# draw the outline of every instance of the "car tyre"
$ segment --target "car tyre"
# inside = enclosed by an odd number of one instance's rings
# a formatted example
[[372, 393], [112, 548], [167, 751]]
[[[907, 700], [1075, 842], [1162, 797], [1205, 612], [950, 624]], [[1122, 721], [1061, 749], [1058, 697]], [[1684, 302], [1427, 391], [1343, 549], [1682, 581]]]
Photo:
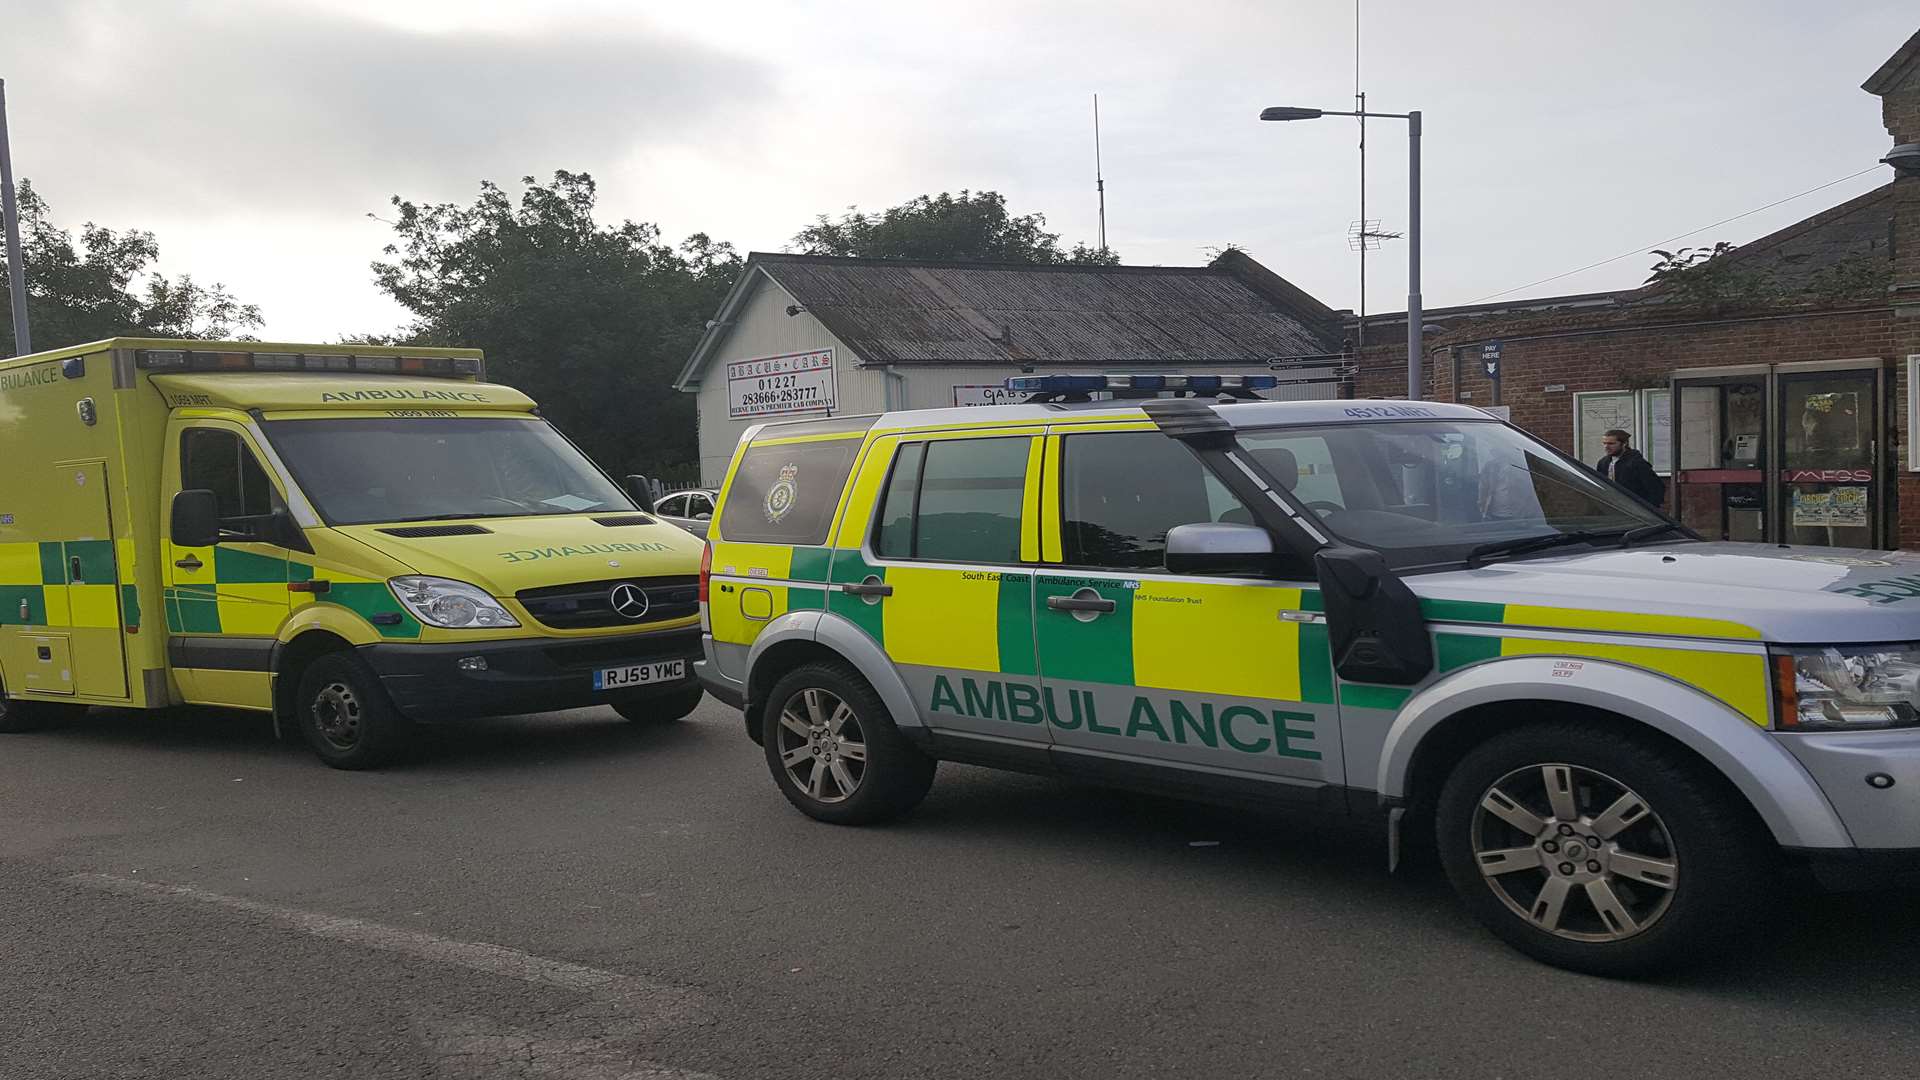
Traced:
[[308, 745], [325, 764], [341, 770], [365, 770], [379, 767], [401, 759], [413, 746], [413, 726], [393, 705], [372, 669], [355, 653], [344, 651], [323, 655], [309, 665], [300, 678], [296, 704], [298, 725]]
[[630, 722], [639, 723], [663, 723], [677, 721], [691, 714], [700, 704], [704, 697], [704, 690], [697, 685], [673, 693], [614, 703], [613, 707], [618, 714]]
[[762, 707], [762, 742], [768, 766], [783, 794], [797, 809], [818, 820], [841, 825], [865, 825], [898, 819], [923, 801], [933, 781], [937, 763], [910, 744], [900, 732], [883, 702], [861, 674], [840, 663], [809, 663], [789, 672], [772, 687]]
[[1499, 735], [1470, 751], [1448, 775], [1436, 807], [1437, 848], [1442, 866], [1465, 906], [1487, 929], [1523, 953], [1556, 967], [1616, 978], [1644, 974], [1730, 947], [1759, 924], [1754, 913], [1768, 910], [1764, 898], [1779, 881], [1779, 850], [1732, 786], [1675, 747], [1591, 722], [1531, 725]]

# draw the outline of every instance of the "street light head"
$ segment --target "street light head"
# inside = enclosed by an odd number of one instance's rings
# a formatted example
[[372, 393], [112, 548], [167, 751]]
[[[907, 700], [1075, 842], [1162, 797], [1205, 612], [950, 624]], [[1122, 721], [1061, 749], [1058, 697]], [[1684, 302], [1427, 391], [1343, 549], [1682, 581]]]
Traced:
[[1262, 110], [1259, 118], [1264, 121], [1284, 121], [1314, 119], [1323, 117], [1323, 111], [1319, 109], [1287, 107], [1269, 107]]

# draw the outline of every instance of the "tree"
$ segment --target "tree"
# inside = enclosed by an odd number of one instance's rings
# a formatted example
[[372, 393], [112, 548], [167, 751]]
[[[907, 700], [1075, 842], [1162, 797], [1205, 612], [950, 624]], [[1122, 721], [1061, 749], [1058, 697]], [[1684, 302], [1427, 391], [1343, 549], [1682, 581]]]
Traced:
[[[148, 270], [160, 252], [153, 233], [130, 229], [119, 233], [87, 221], [77, 243], [71, 233], [53, 224], [48, 204], [25, 179], [17, 190], [32, 337], [35, 350], [47, 350], [120, 335], [214, 339], [227, 338], [262, 325], [258, 307], [239, 303], [221, 284], [202, 286], [186, 273], [172, 279]], [[10, 305], [0, 335], [7, 356], [15, 353]]]
[[1009, 215], [1004, 196], [994, 191], [971, 192], [963, 189], [959, 194], [924, 195], [874, 215], [850, 207], [837, 221], [823, 215], [793, 238], [793, 245], [804, 253], [856, 257], [997, 262], [1003, 263], [1116, 265], [1118, 254], [1077, 243], [1071, 250], [1061, 249], [1058, 234], [1046, 231], [1044, 214]]
[[479, 347], [486, 352], [490, 376], [526, 391], [555, 422], [610, 472], [691, 477], [697, 473], [693, 401], [669, 386], [742, 267], [734, 248], [697, 233], [675, 248], [661, 242], [658, 226], [627, 221], [605, 227], [595, 222], [596, 186], [589, 174], [557, 171], [548, 186], [526, 176], [517, 202], [498, 186], [485, 181], [472, 205], [422, 205], [394, 197], [396, 242], [383, 248], [389, 259], [371, 264], [377, 285], [412, 313], [414, 321], [394, 337], [404, 343]]
[[1777, 291], [1766, 274], [1726, 257], [1736, 250], [1736, 245], [1723, 241], [1710, 248], [1682, 248], [1672, 252], [1656, 249], [1649, 253], [1660, 257], [1643, 284], [1659, 286], [1679, 304], [1701, 308], [1711, 313], [1730, 308], [1755, 306], [1777, 299]]

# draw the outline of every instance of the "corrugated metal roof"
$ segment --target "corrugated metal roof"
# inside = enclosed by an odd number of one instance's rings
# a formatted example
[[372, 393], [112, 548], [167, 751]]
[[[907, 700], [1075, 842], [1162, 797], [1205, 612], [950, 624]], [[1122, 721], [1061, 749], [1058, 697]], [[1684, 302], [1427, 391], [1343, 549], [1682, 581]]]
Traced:
[[[1338, 321], [1307, 311], [1226, 268], [1040, 266], [853, 259], [836, 257], [753, 253], [743, 283], [758, 269], [765, 272], [868, 364], [962, 363], [966, 364], [1247, 363], [1282, 357], [1330, 355], [1341, 349]], [[697, 377], [697, 366], [715, 342], [703, 342], [682, 377]]]

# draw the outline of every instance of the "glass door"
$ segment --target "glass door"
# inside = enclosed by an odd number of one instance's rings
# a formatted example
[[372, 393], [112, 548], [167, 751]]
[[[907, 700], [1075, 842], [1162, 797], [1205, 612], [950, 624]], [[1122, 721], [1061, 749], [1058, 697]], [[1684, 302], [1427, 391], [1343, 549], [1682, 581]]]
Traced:
[[1682, 522], [1707, 539], [1759, 542], [1766, 540], [1771, 490], [1765, 479], [1773, 455], [1767, 436], [1769, 369], [1765, 366], [1695, 373], [1675, 372], [1671, 416], [1674, 443], [1672, 507]]
[[1870, 548], [1881, 547], [1884, 470], [1878, 452], [1885, 443], [1881, 409], [1883, 372], [1877, 368], [1795, 370], [1800, 365], [1780, 365], [1777, 376], [1779, 468], [1775, 498], [1780, 520], [1779, 540], [1788, 544]]

